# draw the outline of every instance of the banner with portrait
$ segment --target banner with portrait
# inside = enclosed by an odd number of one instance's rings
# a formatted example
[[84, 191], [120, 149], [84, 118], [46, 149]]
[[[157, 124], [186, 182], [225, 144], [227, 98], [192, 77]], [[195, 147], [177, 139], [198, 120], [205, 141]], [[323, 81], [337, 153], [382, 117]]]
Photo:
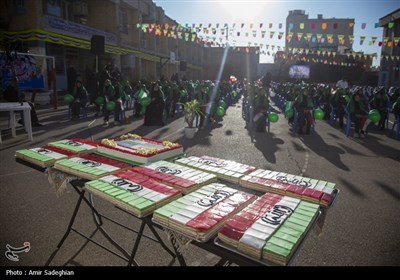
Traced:
[[45, 89], [45, 77], [47, 77], [46, 73], [47, 73], [46, 59], [38, 57], [37, 58], [32, 55], [19, 53], [7, 52], [0, 52], [0, 66], [2, 78], [2, 86], [4, 90], [12, 78], [15, 77], [17, 78], [19, 88], [22, 90], [28, 90]]

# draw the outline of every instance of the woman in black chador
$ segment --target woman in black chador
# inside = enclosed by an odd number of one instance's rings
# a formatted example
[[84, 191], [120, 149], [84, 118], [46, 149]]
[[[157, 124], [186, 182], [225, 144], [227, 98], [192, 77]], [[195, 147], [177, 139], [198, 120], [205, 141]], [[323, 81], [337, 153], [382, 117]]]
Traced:
[[163, 117], [165, 106], [165, 99], [164, 94], [160, 87], [158, 83], [153, 83], [150, 92], [151, 103], [147, 106], [145, 114], [144, 125], [150, 126], [154, 125], [158, 125], [163, 126], [164, 124]]

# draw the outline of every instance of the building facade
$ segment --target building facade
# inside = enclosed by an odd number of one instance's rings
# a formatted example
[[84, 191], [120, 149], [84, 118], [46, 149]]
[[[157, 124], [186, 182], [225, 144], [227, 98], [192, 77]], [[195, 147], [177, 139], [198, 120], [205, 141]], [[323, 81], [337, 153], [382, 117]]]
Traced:
[[382, 42], [380, 70], [379, 81], [379, 85], [389, 87], [393, 86], [400, 87], [400, 41], [399, 43], [400, 35], [400, 8], [391, 13], [379, 19], [379, 23], [380, 27], [383, 27], [383, 35]]
[[[209, 78], [204, 70], [208, 66], [205, 58], [207, 50], [199, 41], [178, 34], [178, 23], [167, 16], [162, 8], [155, 5], [152, 1], [136, 0], [39, 0], [35, 1], [21, 0], [3, 0], [0, 12], [0, 29], [2, 45], [17, 45], [17, 51], [50, 56], [55, 57], [57, 84], [58, 89], [67, 89], [67, 70], [74, 68], [78, 76], [86, 82], [90, 81], [90, 73], [102, 70], [106, 64], [111, 63], [119, 69], [125, 78], [132, 81], [141, 79], [156, 80], [163, 76], [170, 77], [176, 73], [189, 79], [204, 79]], [[104, 37], [104, 46], [95, 46], [105, 50], [96, 56], [91, 50], [93, 46], [92, 41], [93, 36]], [[166, 26], [174, 27], [174, 34], [164, 31]]]
[[286, 30], [285, 51], [276, 53], [275, 59], [276, 71], [280, 80], [289, 80], [288, 74], [291, 65], [307, 65], [310, 69], [310, 82], [322, 82], [333, 83], [343, 77], [352, 83], [362, 82], [364, 72], [371, 68], [373, 56], [361, 53], [356, 53], [352, 51], [354, 24], [354, 19], [325, 18], [320, 14], [315, 18], [311, 18], [306, 14], [304, 10], [291, 10], [286, 19]]

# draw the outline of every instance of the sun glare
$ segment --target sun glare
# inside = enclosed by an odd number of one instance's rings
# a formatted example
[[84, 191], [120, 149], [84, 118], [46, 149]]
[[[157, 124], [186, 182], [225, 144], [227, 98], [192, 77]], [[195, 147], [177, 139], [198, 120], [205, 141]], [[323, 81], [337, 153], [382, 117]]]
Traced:
[[231, 18], [232, 22], [238, 21], [249, 22], [259, 21], [262, 17], [262, 13], [265, 7], [273, 4], [272, 2], [256, 1], [248, 1], [242, 0], [244, 1], [219, 1], [218, 3], [223, 11], [221, 12], [226, 12]]

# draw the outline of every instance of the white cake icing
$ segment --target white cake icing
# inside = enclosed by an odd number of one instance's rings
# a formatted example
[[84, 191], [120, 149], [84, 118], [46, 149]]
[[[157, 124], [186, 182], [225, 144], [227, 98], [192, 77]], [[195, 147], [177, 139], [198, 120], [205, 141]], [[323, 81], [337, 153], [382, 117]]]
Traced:
[[143, 164], [177, 157], [183, 154], [183, 147], [178, 144], [165, 141], [162, 142], [151, 139], [146, 139], [136, 135], [128, 134], [113, 140], [103, 139], [98, 148], [98, 152], [126, 162]]

